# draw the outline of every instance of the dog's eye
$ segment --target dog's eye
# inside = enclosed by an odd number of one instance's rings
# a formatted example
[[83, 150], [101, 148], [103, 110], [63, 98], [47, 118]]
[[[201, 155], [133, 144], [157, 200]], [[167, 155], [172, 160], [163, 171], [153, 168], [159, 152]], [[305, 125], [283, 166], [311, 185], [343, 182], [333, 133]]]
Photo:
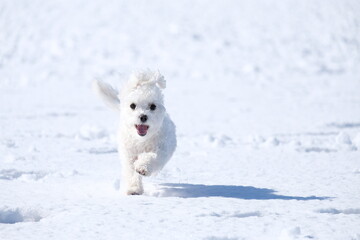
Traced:
[[136, 104], [132, 103], [130, 106], [130, 108], [134, 110], [136, 108]]
[[154, 111], [156, 109], [156, 105], [155, 104], [151, 104], [150, 106], [150, 110]]

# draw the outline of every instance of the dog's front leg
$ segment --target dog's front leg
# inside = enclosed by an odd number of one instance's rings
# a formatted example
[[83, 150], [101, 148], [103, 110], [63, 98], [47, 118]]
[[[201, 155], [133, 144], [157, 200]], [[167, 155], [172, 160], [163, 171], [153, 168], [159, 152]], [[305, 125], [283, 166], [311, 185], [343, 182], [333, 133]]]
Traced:
[[140, 154], [134, 164], [136, 172], [137, 172], [141, 175], [146, 176], [150, 176], [156, 169], [156, 164], [157, 154], [152, 152], [146, 152]]
[[123, 191], [124, 191], [126, 195], [139, 195], [143, 194], [143, 191], [142, 178], [135, 170], [133, 161], [128, 161], [128, 159], [124, 159], [123, 161], [122, 168], [122, 177]]

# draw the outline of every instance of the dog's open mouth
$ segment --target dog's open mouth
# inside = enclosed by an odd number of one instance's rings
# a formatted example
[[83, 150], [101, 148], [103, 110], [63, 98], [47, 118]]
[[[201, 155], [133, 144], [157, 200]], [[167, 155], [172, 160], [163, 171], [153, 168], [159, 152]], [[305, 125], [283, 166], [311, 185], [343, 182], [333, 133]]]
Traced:
[[144, 136], [146, 135], [149, 128], [149, 126], [147, 125], [140, 124], [142, 125], [135, 125], [136, 128], [138, 133], [140, 136]]

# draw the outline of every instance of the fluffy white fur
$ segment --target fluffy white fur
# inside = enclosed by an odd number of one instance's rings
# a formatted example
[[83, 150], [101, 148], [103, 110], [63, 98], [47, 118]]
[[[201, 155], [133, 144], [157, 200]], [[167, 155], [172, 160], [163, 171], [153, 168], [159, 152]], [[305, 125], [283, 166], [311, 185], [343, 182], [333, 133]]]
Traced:
[[[122, 173], [121, 188], [124, 193], [128, 195], [137, 195], [143, 193], [142, 176], [150, 176], [160, 171], [171, 157], [176, 147], [175, 125], [170, 118], [165, 109], [162, 91], [166, 86], [166, 82], [163, 76], [158, 72], [145, 71], [137, 73], [132, 75], [127, 83], [122, 88], [120, 93], [104, 82], [98, 81], [94, 81], [94, 89], [111, 108], [120, 110], [120, 122], [118, 132], [119, 151], [122, 162]], [[156, 106], [156, 109], [151, 109], [152, 104]], [[146, 136], [140, 136], [146, 133]], [[133, 110], [134, 105], [137, 105]], [[146, 116], [146, 121], [143, 116]]]

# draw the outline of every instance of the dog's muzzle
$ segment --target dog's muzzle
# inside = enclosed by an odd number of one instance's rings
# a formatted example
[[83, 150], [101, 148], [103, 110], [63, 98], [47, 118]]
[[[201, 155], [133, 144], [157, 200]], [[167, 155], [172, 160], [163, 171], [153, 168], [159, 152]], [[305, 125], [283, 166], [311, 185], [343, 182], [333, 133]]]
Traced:
[[144, 136], [146, 135], [149, 128], [149, 127], [150, 126], [141, 124], [139, 125], [135, 125], [136, 130], [137, 128], [137, 132], [140, 136]]

